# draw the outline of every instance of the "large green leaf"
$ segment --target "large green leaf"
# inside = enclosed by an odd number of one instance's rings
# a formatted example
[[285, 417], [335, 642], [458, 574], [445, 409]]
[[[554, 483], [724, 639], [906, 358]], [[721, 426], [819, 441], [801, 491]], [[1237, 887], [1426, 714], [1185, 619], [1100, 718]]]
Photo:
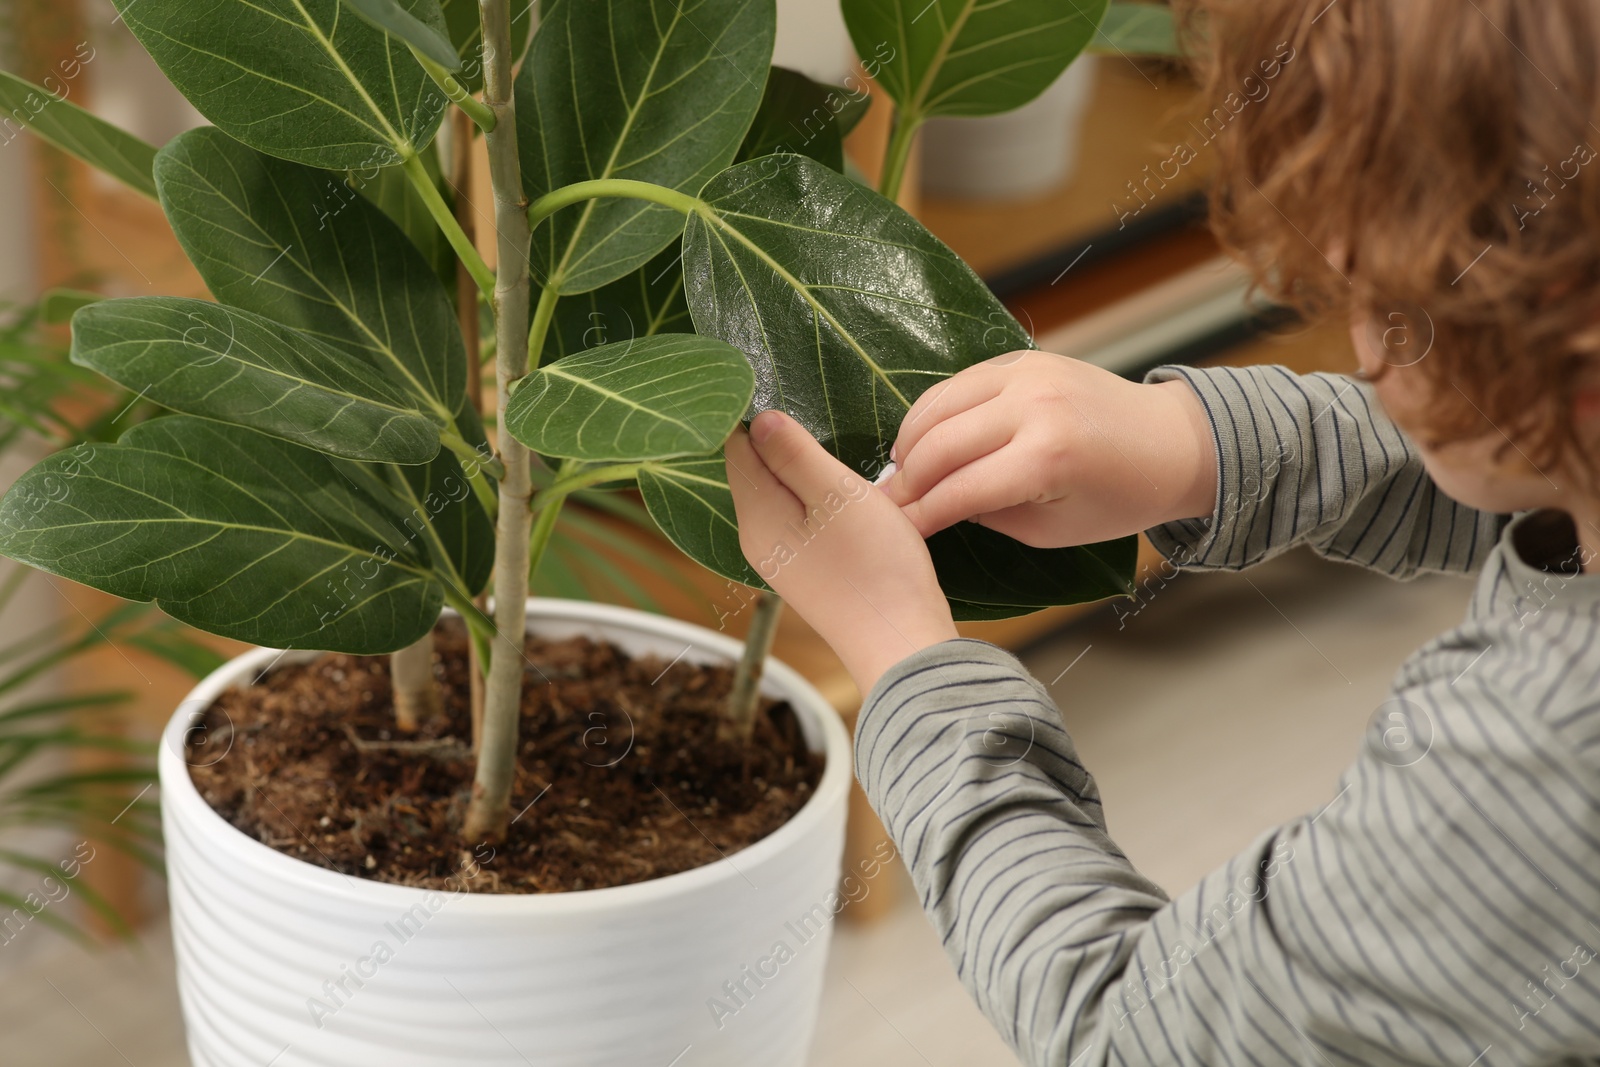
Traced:
[[795, 153], [808, 156], [841, 172], [844, 168], [843, 139], [848, 127], [858, 121], [870, 104], [870, 96], [852, 94], [845, 89], [815, 82], [804, 74], [775, 65], [770, 72], [761, 106], [746, 136], [737, 158], [744, 161], [776, 153]]
[[940, 582], [959, 620], [1005, 619], [1051, 606], [1080, 603], [1133, 593], [1138, 551], [1138, 539], [1131, 537], [1080, 547], [1056, 549], [1036, 549], [982, 526], [962, 522], [934, 535], [927, 541]]
[[[844, 464], [870, 479], [882, 467], [907, 411], [924, 390], [967, 367], [1008, 351], [1032, 348], [1031, 339], [967, 265], [899, 206], [811, 159], [774, 156], [733, 167], [707, 185], [684, 238], [686, 290], [698, 333], [722, 338], [744, 352], [757, 376], [752, 413], [776, 407], [792, 415]], [[960, 618], [994, 617], [1127, 592], [1133, 571], [1132, 539], [1091, 549], [1036, 550], [983, 527], [960, 528], [929, 539], [936, 566]], [[730, 512], [710, 517], [727, 499], [723, 471], [666, 464], [639, 479], [653, 514], [672, 538], [704, 564], [740, 581], [725, 562], [737, 545]], [[691, 521], [689, 533], [667, 524]]]
[[426, 634], [438, 616], [444, 592], [405, 522], [407, 512], [367, 466], [334, 459], [239, 427], [178, 415], [153, 420], [128, 432], [117, 444], [84, 445], [52, 456], [24, 475], [0, 502], [0, 551], [22, 562], [128, 599], [157, 602], [171, 616], [212, 633], [260, 644], [376, 655], [404, 647]]
[[[773, 47], [776, 22], [775, 0], [589, 0], [547, 8], [517, 82], [518, 133], [526, 192], [533, 198], [579, 181], [608, 178], [641, 180], [692, 194], [733, 160], [762, 98]], [[538, 228], [531, 250], [538, 277], [561, 293], [583, 293], [620, 278], [648, 262], [680, 233], [683, 220], [669, 208], [630, 200], [603, 199], [565, 209]]]
[[1107, 0], [842, 0], [845, 19], [859, 54], [873, 59], [874, 76], [905, 114], [916, 120], [939, 115], [983, 116], [1015, 109], [1043, 93], [1091, 41], [1106, 12]]
[[[475, 596], [487, 586], [492, 570], [495, 545], [495, 525], [476, 498], [456, 457], [447, 451], [441, 451], [430, 464], [389, 467], [391, 483], [407, 505], [409, 518], [405, 525], [407, 532], [416, 535], [423, 520], [430, 524], [449, 561], [435, 560], [435, 569], [447, 575], [452, 569], [460, 579], [464, 596]], [[435, 549], [431, 543], [424, 546], [431, 555]]]
[[887, 460], [887, 450], [910, 406], [926, 389], [966, 367], [998, 354], [1033, 347], [1030, 337], [969, 267], [905, 211], [876, 193], [808, 158], [790, 155], [743, 163], [719, 175], [703, 192], [704, 209], [692, 215], [683, 241], [687, 296], [698, 332], [730, 341], [751, 359], [757, 382], [753, 412], [781, 406], [851, 468], [872, 477]]
[[0, 70], [0, 108], [8, 126], [20, 125], [58, 148], [99, 169], [138, 192], [153, 198], [157, 195], [151, 171], [156, 149], [142, 140], [102, 120], [58, 95], [6, 72]]
[[408, 394], [359, 354], [341, 353], [303, 334], [253, 314], [206, 301], [169, 297], [147, 297], [96, 302], [74, 316], [72, 359], [172, 410], [246, 426], [331, 455], [352, 459], [405, 464], [427, 463], [439, 451], [441, 416], [427, 414], [424, 401]]
[[1184, 54], [1179, 44], [1172, 9], [1164, 4], [1146, 3], [1113, 3], [1109, 5], [1106, 16], [1090, 47], [1090, 51], [1123, 55], [1168, 56], [1177, 57]]
[[[335, 169], [391, 165], [418, 151], [430, 141], [449, 102], [402, 43], [346, 9], [341, 0], [113, 0], [116, 10], [175, 86], [216, 126], [262, 152], [311, 165]], [[444, 24], [437, 0], [400, 0], [403, 9], [443, 34]]]
[[185, 251], [218, 301], [254, 312], [308, 334], [338, 350], [359, 353], [415, 395], [432, 398], [436, 410], [449, 419], [464, 407], [467, 360], [452, 301], [429, 263], [392, 221], [336, 175], [264, 156], [214, 129], [198, 129], [181, 135], [159, 152], [155, 170], [163, 207]]
[[680, 245], [673, 244], [640, 269], [597, 290], [564, 298], [558, 303], [541, 362], [547, 362], [591, 348], [659, 334], [689, 332], [693, 328], [685, 298]]
[[649, 460], [706, 454], [718, 448], [739, 422], [753, 395], [753, 375], [741, 351], [722, 341], [708, 337], [668, 334], [619, 342], [583, 351], [537, 369], [517, 386], [506, 411], [506, 427], [516, 438], [544, 455], [598, 462]]

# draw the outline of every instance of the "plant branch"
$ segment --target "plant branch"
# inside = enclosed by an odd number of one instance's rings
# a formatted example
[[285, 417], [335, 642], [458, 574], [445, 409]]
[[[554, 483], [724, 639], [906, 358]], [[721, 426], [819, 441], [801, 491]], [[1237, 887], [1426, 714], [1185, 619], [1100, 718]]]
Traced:
[[413, 733], [424, 723], [443, 713], [443, 696], [433, 671], [434, 649], [434, 636], [431, 630], [415, 643], [391, 654], [391, 685], [396, 725], [402, 732]]
[[770, 654], [783, 608], [783, 601], [776, 593], [764, 590], [758, 594], [751, 623], [725, 708], [724, 724], [729, 734], [740, 742], [749, 743], [753, 733], [760, 696], [760, 686], [766, 660]]
[[530, 367], [536, 368], [541, 365], [543, 354], [559, 295], [554, 289], [546, 288], [541, 291], [540, 299], [534, 313], [528, 341], [528, 357]]
[[686, 215], [698, 210], [704, 204], [699, 198], [651, 183], [624, 179], [598, 179], [571, 184], [546, 194], [533, 203], [528, 212], [529, 226], [535, 229], [558, 210], [589, 200], [610, 197], [642, 200], [666, 206]]
[[[459, 258], [456, 262], [456, 297], [458, 320], [468, 358], [467, 369], [467, 401], [481, 416], [483, 403], [482, 350], [480, 327], [479, 289]], [[455, 192], [453, 203], [456, 219], [464, 234], [476, 245], [476, 219], [469, 197], [473, 184], [476, 127], [465, 113], [458, 111], [453, 117], [451, 183]], [[479, 641], [470, 643], [469, 670], [471, 745], [475, 753], [481, 735], [484, 703], [484, 675], [488, 665], [480, 654]], [[498, 500], [485, 478], [473, 478], [473, 488], [492, 521], [497, 512]], [[481, 595], [472, 600], [479, 612], [487, 610], [487, 595]]]
[[887, 148], [880, 180], [879, 191], [885, 197], [898, 203], [917, 133], [923, 121], [920, 117], [898, 109], [894, 114], [892, 131]]
[[566, 494], [547, 492], [540, 494], [539, 502], [540, 508], [529, 538], [530, 579], [537, 574], [543, 558], [547, 551], [561, 512], [566, 501]]
[[494, 584], [497, 644], [489, 660], [483, 731], [471, 797], [463, 830], [468, 841], [503, 842], [508, 830], [521, 710], [532, 497], [531, 452], [507, 431], [504, 416], [511, 388], [527, 374], [530, 293], [528, 255], [531, 235], [519, 161], [512, 80], [513, 55], [509, 0], [479, 0], [483, 31], [484, 102], [496, 115], [495, 127], [486, 136], [494, 195], [499, 267], [493, 291], [496, 320], [496, 362], [497, 440], [506, 475], [500, 482]]
[[495, 275], [483, 260], [470, 238], [464, 233], [423, 164], [420, 156], [413, 155], [406, 158], [403, 166], [407, 176], [434, 220], [462, 263], [471, 274], [479, 289], [492, 298], [496, 284]]
[[498, 120], [494, 112], [467, 92], [445, 67], [437, 63], [412, 45], [411, 50], [414, 57], [447, 97], [479, 127], [486, 132], [492, 132]]

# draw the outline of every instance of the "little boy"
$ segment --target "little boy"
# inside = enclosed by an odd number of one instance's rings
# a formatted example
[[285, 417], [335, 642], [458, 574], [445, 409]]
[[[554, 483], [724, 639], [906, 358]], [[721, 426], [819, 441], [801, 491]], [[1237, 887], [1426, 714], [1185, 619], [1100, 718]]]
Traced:
[[[1600, 1062], [1600, 343], [1600, 167], [1600, 2], [1573, 0], [1192, 0], [1208, 99], [1221, 99], [1288, 43], [1296, 61], [1217, 141], [1217, 230], [1273, 295], [1307, 312], [1348, 314], [1360, 368], [1353, 377], [1167, 367], [1140, 385], [1047, 353], [1018, 353], [975, 366], [921, 396], [900, 428], [893, 479], [847, 506], [770, 582], [836, 649], [866, 697], [855, 742], [859, 777], [909, 865], [925, 907], [968, 990], [1027, 1064], [1547, 1065]], [[1144, 530], [1168, 558], [1191, 569], [1242, 569], [1298, 544], [1402, 578], [1427, 570], [1480, 574], [1468, 618], [1406, 660], [1340, 790], [1319, 810], [1264, 834], [1251, 848], [1174, 901], [1134, 870], [1107, 835], [1098, 795], [1046, 690], [1005, 650], [957, 635], [922, 539], [958, 521], [977, 521], [1037, 547], [1079, 544]], [[743, 547], [751, 561], [768, 557], [785, 527], [853, 476], [785, 414], [766, 412], [727, 447]]]

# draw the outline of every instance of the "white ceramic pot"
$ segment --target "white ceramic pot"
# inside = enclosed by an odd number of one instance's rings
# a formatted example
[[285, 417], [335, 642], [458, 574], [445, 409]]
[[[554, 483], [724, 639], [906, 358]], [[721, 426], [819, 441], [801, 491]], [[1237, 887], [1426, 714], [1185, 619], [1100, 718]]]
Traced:
[[1022, 199], [1057, 188], [1069, 180], [1077, 169], [1083, 123], [1093, 96], [1097, 56], [1081, 56], [1041, 97], [1011, 112], [977, 118], [943, 117], [930, 120], [923, 128], [923, 186], [932, 195], [982, 200]]
[[[781, 662], [768, 662], [763, 690], [792, 703], [812, 748], [825, 754], [826, 766], [815, 794], [793, 819], [770, 836], [716, 863], [650, 882], [548, 896], [432, 892], [347, 877], [271, 849], [234, 829], [203, 802], [181, 755], [194, 720], [225, 689], [249, 680], [280, 654], [260, 649], [233, 660], [199, 684], [168, 725], [160, 754], [161, 794], [180, 994], [194, 1067], [461, 1067], [751, 1067], [798, 1067], [804, 1063], [816, 1017], [839, 880], [850, 770], [849, 741], [838, 716], [814, 688]], [[529, 631], [556, 638], [580, 634], [613, 642], [628, 653], [726, 663], [738, 655], [738, 642], [700, 627], [628, 609], [565, 600], [531, 599]]]

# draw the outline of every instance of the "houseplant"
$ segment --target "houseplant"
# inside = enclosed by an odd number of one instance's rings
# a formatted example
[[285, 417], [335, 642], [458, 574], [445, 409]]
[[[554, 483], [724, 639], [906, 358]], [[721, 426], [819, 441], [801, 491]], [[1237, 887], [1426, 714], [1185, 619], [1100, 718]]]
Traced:
[[[1085, 3], [845, 0], [856, 47], [898, 111], [880, 193], [841, 174], [840, 136], [861, 101], [770, 67], [773, 0], [547, 0], [528, 49], [506, 0], [116, 0], [118, 12], [174, 83], [214, 124], [155, 150], [31, 86], [0, 78], [0, 102], [22, 101], [33, 129], [159, 201], [217, 303], [150, 297], [94, 303], [75, 316], [73, 358], [172, 411], [91, 452], [68, 450], [33, 469], [0, 501], [0, 551], [33, 565], [163, 609], [201, 629], [296, 652], [247, 655], [206, 680], [169, 726], [161, 770], [183, 991], [197, 1061], [266, 1062], [292, 1045], [305, 1062], [516, 1062], [529, 1048], [557, 1063], [800, 1061], [820, 978], [823, 946], [773, 959], [783, 924], [824, 905], [836, 868], [847, 759], [839, 723], [805, 683], [773, 663], [764, 689], [789, 701], [826, 764], [812, 800], [780, 830], [729, 858], [651, 882], [549, 896], [427, 895], [303, 863], [232, 831], [199, 797], [184, 758], [190, 717], [266, 668], [320, 652], [396, 655], [394, 677], [428, 675], [430, 636], [444, 604], [456, 611], [485, 670], [482, 726], [458, 836], [474, 872], [504, 847], [526, 797], [512, 796], [526, 685], [523, 634], [590, 632], [631, 652], [731, 660], [737, 648], [714, 634], [612, 611], [523, 599], [570, 496], [635, 484], [654, 520], [684, 552], [735, 583], [763, 586], [739, 550], [720, 446], [742, 417], [780, 404], [867, 477], [884, 464], [901, 416], [926, 387], [979, 360], [1031, 344], [1024, 331], [959, 259], [894, 203], [918, 125], [933, 115], [996, 113], [1038, 96], [1092, 40], [1108, 5]], [[974, 526], [940, 533], [930, 545], [958, 618], [995, 618], [1128, 590], [1133, 542], [1042, 552]], [[446, 195], [434, 138], [452, 105], [454, 138], [484, 137], [495, 196], [496, 269], [484, 263]], [[462, 338], [481, 298], [493, 314], [493, 448], [470, 384], [479, 359]], [[430, 937], [376, 951], [371, 933], [422, 907]], [[737, 737], [751, 717], [760, 655], [746, 655], [730, 717]], [[471, 283], [465, 307], [446, 292], [441, 239]], [[735, 1021], [703, 1011], [725, 982], [744, 991]], [[363, 992], [380, 970], [388, 990]]]

